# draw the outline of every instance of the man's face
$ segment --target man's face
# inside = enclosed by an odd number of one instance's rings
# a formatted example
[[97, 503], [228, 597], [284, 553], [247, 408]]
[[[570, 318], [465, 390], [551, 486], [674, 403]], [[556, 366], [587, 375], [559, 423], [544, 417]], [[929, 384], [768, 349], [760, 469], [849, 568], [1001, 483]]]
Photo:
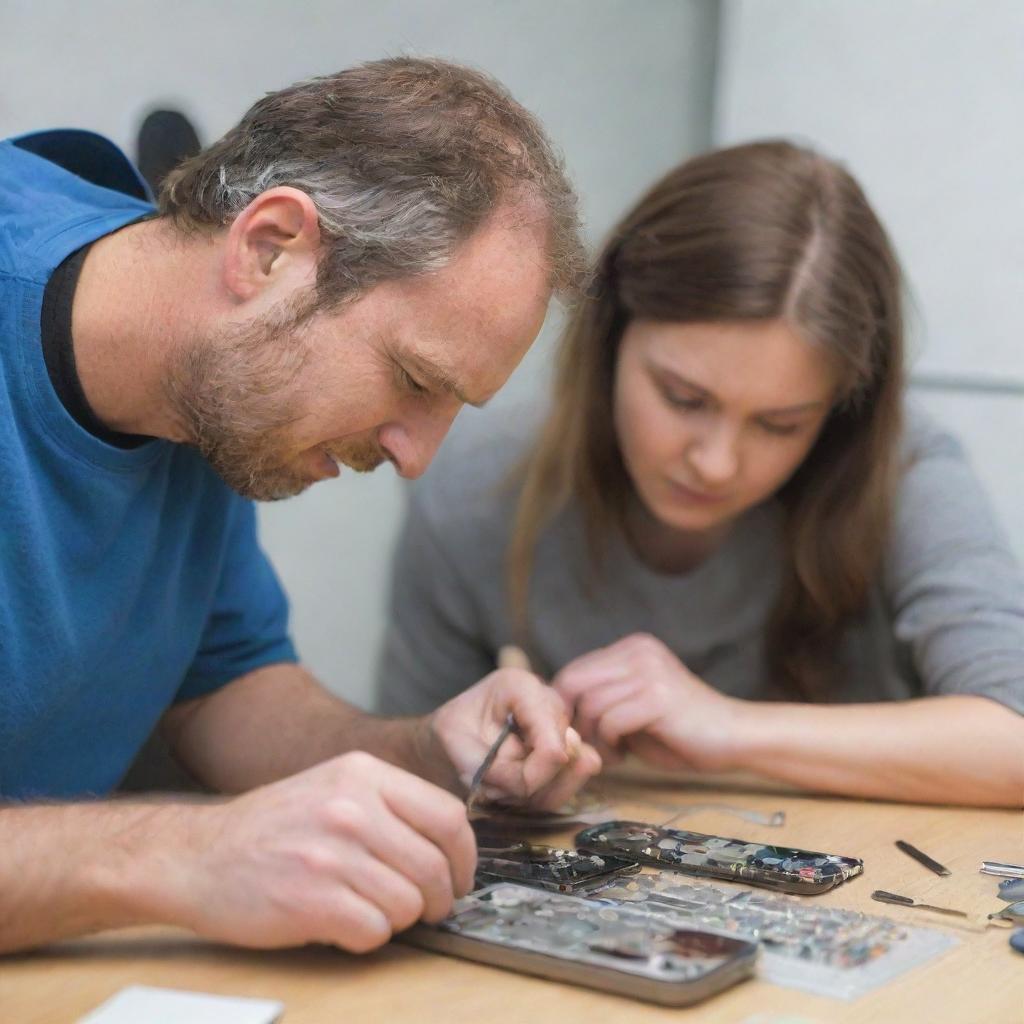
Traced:
[[297, 296], [257, 319], [231, 325], [185, 349], [172, 367], [169, 384], [174, 403], [192, 438], [226, 482], [244, 496], [269, 501], [297, 494], [315, 481], [339, 475], [339, 464], [366, 472], [389, 459], [401, 476], [415, 478], [424, 472], [463, 403], [483, 404], [504, 384], [542, 327], [550, 296], [545, 221], [520, 208], [501, 211], [458, 248], [449, 265], [430, 274], [383, 283], [338, 310], [319, 313], [296, 325]]

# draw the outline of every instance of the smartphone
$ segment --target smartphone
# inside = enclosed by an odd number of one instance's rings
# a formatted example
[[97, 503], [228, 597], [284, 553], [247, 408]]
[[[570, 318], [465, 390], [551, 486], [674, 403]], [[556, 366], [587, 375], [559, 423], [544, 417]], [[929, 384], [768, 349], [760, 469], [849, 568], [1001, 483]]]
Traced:
[[515, 881], [522, 884], [562, 893], [584, 892], [603, 885], [620, 876], [639, 873], [641, 865], [637, 862], [606, 855], [600, 855], [522, 842], [501, 848], [480, 847], [476, 875], [477, 884], [481, 886], [498, 881]]
[[759, 950], [755, 942], [712, 931], [680, 928], [642, 911], [607, 906], [576, 897], [500, 882], [457, 901], [453, 914], [438, 925], [420, 924], [400, 936], [401, 940], [421, 948], [524, 973], [674, 1007], [694, 1004], [751, 976]]
[[700, 877], [708, 877], [758, 886], [796, 895], [811, 895], [825, 892], [863, 871], [863, 862], [859, 859], [656, 826], [647, 823], [627, 821], [609, 821], [581, 831], [575, 838], [578, 848], [603, 856], [607, 855], [636, 860], [641, 863]]

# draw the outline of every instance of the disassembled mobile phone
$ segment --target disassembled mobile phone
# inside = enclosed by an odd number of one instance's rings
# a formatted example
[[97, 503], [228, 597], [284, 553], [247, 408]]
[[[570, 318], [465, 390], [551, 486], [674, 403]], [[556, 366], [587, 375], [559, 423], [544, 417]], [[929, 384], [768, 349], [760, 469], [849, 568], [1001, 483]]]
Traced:
[[752, 975], [758, 951], [757, 943], [716, 932], [678, 927], [649, 914], [508, 883], [491, 885], [458, 901], [451, 916], [436, 926], [421, 924], [400, 936], [406, 942], [424, 948], [495, 966], [671, 1006], [683, 1006], [700, 1001]]
[[597, 796], [587, 793], [578, 793], [556, 811], [541, 811], [533, 808], [499, 802], [477, 802], [470, 816], [474, 828], [479, 828], [488, 833], [519, 834], [529, 831], [545, 831], [598, 823], [612, 813], [612, 808]]
[[863, 862], [858, 859], [656, 826], [642, 822], [610, 821], [581, 831], [575, 838], [578, 848], [603, 856], [607, 855], [636, 860], [641, 863], [694, 875], [744, 883], [798, 895], [821, 894], [863, 871]]
[[518, 842], [502, 847], [480, 847], [476, 876], [477, 884], [481, 886], [498, 881], [513, 881], [551, 891], [566, 893], [583, 892], [605, 884], [623, 875], [634, 874], [640, 871], [640, 863], [610, 856], [584, 853], [574, 850], [557, 848], [525, 842]]

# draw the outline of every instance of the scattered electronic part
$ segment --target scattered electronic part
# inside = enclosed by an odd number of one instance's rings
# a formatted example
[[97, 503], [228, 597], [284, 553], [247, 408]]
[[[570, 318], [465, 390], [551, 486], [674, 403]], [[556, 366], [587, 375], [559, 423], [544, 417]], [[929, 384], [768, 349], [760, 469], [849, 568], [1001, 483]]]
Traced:
[[618, 858], [521, 842], [504, 848], [484, 847], [478, 849], [477, 884], [484, 885], [498, 881], [514, 881], [556, 892], [575, 893], [601, 886], [622, 875], [640, 872], [639, 863]]
[[893, 945], [906, 937], [908, 929], [888, 919], [840, 908], [812, 906], [791, 897], [773, 895], [755, 890], [731, 891], [705, 883], [689, 883], [670, 873], [656, 872], [618, 881], [602, 889], [597, 898], [658, 913], [670, 913], [673, 918], [704, 927], [755, 938], [771, 951], [796, 960], [846, 968], [864, 965], [885, 954]]
[[576, 837], [576, 844], [582, 850], [603, 855], [607, 854], [682, 873], [752, 884], [798, 895], [809, 895], [824, 892], [863, 871], [863, 862], [858, 859], [656, 826], [643, 822], [609, 821], [581, 831]]

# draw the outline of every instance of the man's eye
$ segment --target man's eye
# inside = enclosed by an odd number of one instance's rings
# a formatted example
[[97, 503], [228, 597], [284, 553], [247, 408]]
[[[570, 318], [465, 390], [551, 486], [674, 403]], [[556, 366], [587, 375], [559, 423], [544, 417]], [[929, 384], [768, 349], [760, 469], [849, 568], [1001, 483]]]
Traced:
[[422, 385], [417, 381], [403, 368], [399, 366], [399, 371], [401, 382], [404, 388], [414, 394], [421, 395], [427, 393], [427, 388]]

